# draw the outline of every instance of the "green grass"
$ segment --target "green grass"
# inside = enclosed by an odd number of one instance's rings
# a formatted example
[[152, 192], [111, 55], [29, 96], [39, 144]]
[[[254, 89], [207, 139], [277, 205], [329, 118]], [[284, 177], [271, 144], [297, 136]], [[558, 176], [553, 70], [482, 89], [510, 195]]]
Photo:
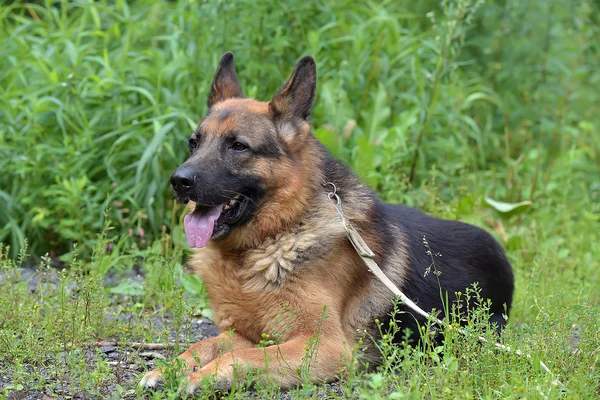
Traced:
[[[164, 392], [144, 393], [135, 387], [140, 370], [123, 376], [105, 359], [93, 356], [96, 340], [116, 339], [120, 342], [173, 342], [172, 334], [190, 336], [190, 319], [211, 314], [201, 281], [183, 273], [182, 208], [173, 203], [167, 177], [184, 158], [187, 137], [206, 110], [206, 96], [219, 56], [233, 50], [245, 94], [266, 100], [273, 94], [302, 55], [310, 54], [318, 61], [319, 85], [313, 120], [315, 133], [335, 155], [347, 162], [386, 200], [418, 207], [434, 215], [473, 223], [492, 231], [505, 248], [516, 272], [515, 303], [503, 342], [533, 355], [534, 361], [503, 353], [450, 332], [444, 347], [419, 350], [382, 343], [383, 353], [392, 358], [376, 373], [365, 375], [353, 370], [340, 386], [343, 396], [368, 399], [387, 398], [390, 389], [396, 398], [590, 398], [600, 396], [600, 132], [600, 6], [594, 1], [447, 1], [318, 2], [188, 1], [155, 2], [53, 1], [16, 2], [0, 5], [0, 178], [0, 274], [0, 395], [38, 390], [50, 395], [115, 396], [164, 398], [175, 396], [176, 380]], [[47, 282], [31, 293], [20, 265], [40, 265]], [[564, 392], [535, 364], [541, 358], [568, 389]], [[308, 384], [292, 392], [294, 398], [312, 398], [315, 386]], [[259, 396], [272, 397], [278, 389], [257, 381]], [[509, 212], [485, 198], [510, 204], [531, 202]], [[147, 325], [154, 318], [168, 318], [167, 326]], [[244, 396], [244, 388], [237, 387], [230, 397]]]

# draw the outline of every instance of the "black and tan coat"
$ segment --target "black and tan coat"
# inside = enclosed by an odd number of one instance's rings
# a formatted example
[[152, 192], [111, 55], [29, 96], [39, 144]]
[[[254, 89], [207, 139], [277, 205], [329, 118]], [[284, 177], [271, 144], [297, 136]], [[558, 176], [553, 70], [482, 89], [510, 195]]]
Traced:
[[[375, 336], [374, 319], [389, 320], [395, 297], [368, 270], [349, 242], [339, 215], [327, 196], [333, 182], [342, 201], [345, 215], [359, 231], [375, 255], [375, 260], [392, 281], [423, 309], [444, 309], [441, 293], [447, 293], [451, 302], [455, 293], [477, 283], [481, 289], [481, 296], [492, 301], [492, 322], [502, 326], [511, 304], [514, 283], [511, 268], [499, 244], [485, 231], [465, 223], [436, 219], [412, 208], [382, 203], [345, 165], [334, 159], [311, 133], [310, 116], [316, 89], [316, 65], [311, 57], [301, 59], [289, 80], [269, 103], [245, 98], [237, 78], [231, 53], [223, 56], [215, 75], [209, 100], [209, 113], [190, 138], [190, 157], [172, 176], [171, 180], [177, 199], [192, 204], [191, 210], [197, 213], [220, 204], [234, 204], [227, 212], [223, 211], [214, 225], [211, 238], [205, 246], [196, 250], [189, 263], [205, 283], [220, 335], [196, 343], [180, 356], [187, 364], [186, 390], [192, 393], [206, 376], [215, 376], [222, 386], [229, 387], [235, 370], [266, 369], [270, 379], [285, 387], [298, 384], [307, 361], [307, 352], [311, 353], [308, 375], [315, 383], [335, 379], [340, 370], [351, 357], [358, 339], [367, 333]], [[416, 318], [406, 309], [396, 319], [400, 327], [416, 331]], [[152, 387], [162, 379], [159, 369], [145, 374], [140, 384]], [[367, 346], [360, 354], [373, 365], [379, 361], [375, 346]], [[428, 249], [441, 255], [434, 260], [437, 274], [425, 273], [432, 265]], [[276, 342], [270, 347], [256, 347], [265, 333]], [[424, 236], [430, 248], [423, 245]]]

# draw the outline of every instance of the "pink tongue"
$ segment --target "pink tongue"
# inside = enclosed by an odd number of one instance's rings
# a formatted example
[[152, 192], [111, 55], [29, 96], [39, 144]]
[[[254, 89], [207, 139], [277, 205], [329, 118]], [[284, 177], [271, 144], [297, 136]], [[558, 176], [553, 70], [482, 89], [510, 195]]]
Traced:
[[192, 248], [200, 248], [204, 247], [212, 235], [215, 223], [220, 215], [223, 205], [220, 205], [204, 212], [197, 210], [189, 214], [184, 217], [184, 228], [189, 246]]

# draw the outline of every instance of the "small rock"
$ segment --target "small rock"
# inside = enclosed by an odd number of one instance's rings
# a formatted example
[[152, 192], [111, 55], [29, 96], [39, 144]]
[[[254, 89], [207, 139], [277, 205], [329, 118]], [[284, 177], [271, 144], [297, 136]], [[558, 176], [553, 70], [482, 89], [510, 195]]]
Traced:
[[143, 352], [139, 353], [140, 356], [144, 358], [149, 358], [154, 359], [158, 358], [159, 359], [166, 359], [164, 355], [158, 352], [153, 351], [149, 351], [147, 352]]
[[118, 349], [117, 348], [116, 346], [103, 346], [99, 347], [99, 350], [104, 353], [109, 353], [113, 352]]

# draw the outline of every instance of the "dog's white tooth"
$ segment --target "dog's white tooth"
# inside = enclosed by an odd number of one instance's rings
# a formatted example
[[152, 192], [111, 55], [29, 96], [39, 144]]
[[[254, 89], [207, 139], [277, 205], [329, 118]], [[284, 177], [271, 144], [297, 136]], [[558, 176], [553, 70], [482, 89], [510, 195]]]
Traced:
[[234, 199], [237, 199], [242, 195], [238, 194], [234, 196]]
[[228, 204], [228, 206], [232, 206], [234, 205], [236, 201], [235, 199], [231, 199]]

